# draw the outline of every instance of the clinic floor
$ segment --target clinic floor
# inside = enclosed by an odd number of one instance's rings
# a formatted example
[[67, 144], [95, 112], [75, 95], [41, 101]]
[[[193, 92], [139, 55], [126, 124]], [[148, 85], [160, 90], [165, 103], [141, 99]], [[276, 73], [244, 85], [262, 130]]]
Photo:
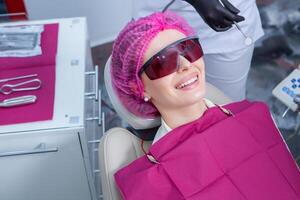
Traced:
[[[300, 64], [300, 0], [280, 0], [276, 1], [268, 0], [261, 0], [259, 8], [265, 33], [264, 37], [257, 41], [247, 83], [247, 98], [251, 100], [260, 100], [267, 103], [283, 136], [287, 143], [295, 159], [300, 167], [300, 115], [296, 114], [291, 111], [283, 118], [282, 117], [286, 107], [272, 95], [272, 89], [294, 69]], [[115, 126], [127, 126], [115, 113], [111, 105], [103, 84], [103, 77], [100, 79], [103, 91], [102, 96], [103, 109], [105, 113], [106, 125], [106, 130]], [[92, 48], [94, 63], [100, 66], [102, 73], [106, 61], [111, 52], [112, 47], [112, 43], [102, 45]], [[279, 10], [282, 12], [277, 12]], [[279, 18], [282, 20], [277, 20]]]

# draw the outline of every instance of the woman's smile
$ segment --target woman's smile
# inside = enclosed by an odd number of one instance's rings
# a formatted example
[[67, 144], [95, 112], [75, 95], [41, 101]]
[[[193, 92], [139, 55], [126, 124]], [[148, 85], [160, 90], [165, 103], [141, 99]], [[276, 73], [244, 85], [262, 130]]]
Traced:
[[191, 89], [199, 83], [198, 79], [198, 75], [185, 82], [180, 84], [179, 86], [176, 86], [176, 89], [185, 90]]

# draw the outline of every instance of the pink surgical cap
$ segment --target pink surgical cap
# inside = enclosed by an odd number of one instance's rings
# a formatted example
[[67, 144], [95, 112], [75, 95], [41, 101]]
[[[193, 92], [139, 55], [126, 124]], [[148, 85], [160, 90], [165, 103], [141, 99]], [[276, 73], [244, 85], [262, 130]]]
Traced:
[[144, 89], [143, 84], [138, 75], [138, 73], [143, 64], [144, 53], [147, 49], [149, 44], [159, 32], [169, 29], [173, 29], [183, 33], [187, 36], [191, 36], [195, 34], [194, 30], [191, 27], [183, 18], [170, 11], [163, 12], [157, 12], [145, 17], [129, 22], [120, 33], [115, 41], [113, 46], [111, 68], [111, 74], [112, 84], [121, 102], [129, 111], [137, 116], [145, 118], [151, 118], [159, 116], [159, 113], [155, 106], [150, 102], [144, 102]]

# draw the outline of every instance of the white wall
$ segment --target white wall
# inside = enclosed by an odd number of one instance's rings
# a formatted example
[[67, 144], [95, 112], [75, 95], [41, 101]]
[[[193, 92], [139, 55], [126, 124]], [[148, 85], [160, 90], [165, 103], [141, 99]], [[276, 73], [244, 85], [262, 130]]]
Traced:
[[24, 0], [28, 14], [30, 20], [46, 19], [57, 18], [87, 16], [89, 33], [92, 47], [94, 46], [108, 42], [114, 40], [118, 33], [125, 24], [131, 19], [132, 13], [132, 0], [64, 0]]

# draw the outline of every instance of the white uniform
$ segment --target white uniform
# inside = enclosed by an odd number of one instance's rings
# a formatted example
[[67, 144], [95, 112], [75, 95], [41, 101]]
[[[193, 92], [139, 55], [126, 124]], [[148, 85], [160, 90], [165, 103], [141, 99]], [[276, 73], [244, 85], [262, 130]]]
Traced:
[[[251, 62], [254, 45], [246, 46], [244, 42], [245, 39], [235, 26], [224, 32], [217, 32], [210, 28], [190, 4], [182, 0], [176, 0], [168, 9], [177, 13], [186, 19], [189, 24], [196, 30], [205, 55], [204, 58], [206, 66], [206, 80], [221, 90], [233, 100], [237, 101], [245, 98], [245, 85]], [[261, 37], [264, 33], [261, 24], [259, 13], [256, 5], [255, 0], [228, 0], [242, 12], [238, 13], [246, 19], [239, 24], [244, 33], [255, 41]], [[156, 11], [162, 11], [163, 9], [171, 0], [134, 0], [133, 9], [133, 14], [134, 18], [137, 18], [148, 15]]]

